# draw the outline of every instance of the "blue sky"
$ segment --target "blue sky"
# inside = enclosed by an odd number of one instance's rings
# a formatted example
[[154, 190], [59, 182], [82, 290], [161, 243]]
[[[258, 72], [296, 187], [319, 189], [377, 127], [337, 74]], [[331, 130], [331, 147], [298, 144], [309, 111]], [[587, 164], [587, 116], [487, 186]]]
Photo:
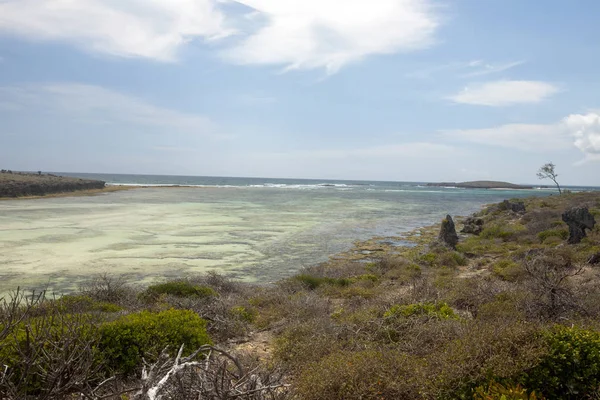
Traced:
[[426, 181], [492, 179], [524, 183], [538, 181], [534, 173], [544, 163], [553, 161], [564, 184], [600, 186], [600, 25], [600, 2], [592, 0], [561, 1], [477, 0], [127, 0], [0, 0], [0, 157], [2, 168], [51, 171]]

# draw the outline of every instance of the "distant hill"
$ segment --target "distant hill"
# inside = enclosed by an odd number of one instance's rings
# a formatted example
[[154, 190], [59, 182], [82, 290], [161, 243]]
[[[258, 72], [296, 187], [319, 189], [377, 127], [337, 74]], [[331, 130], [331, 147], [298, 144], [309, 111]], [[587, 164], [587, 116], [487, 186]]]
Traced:
[[508, 182], [494, 181], [471, 181], [467, 182], [450, 182], [432, 183], [428, 183], [427, 186], [446, 187], [472, 188], [487, 189], [533, 189], [533, 186], [528, 186], [513, 184]]
[[69, 192], [94, 189], [103, 189], [105, 186], [105, 182], [101, 181], [67, 177], [63, 177], [50, 174], [14, 172], [7, 170], [0, 170], [0, 198], [32, 196], [42, 196], [50, 194]]

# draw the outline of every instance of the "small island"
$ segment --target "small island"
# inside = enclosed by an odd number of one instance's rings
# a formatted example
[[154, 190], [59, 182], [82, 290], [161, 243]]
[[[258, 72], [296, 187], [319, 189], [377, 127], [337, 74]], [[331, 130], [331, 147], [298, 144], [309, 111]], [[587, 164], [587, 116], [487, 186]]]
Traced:
[[471, 181], [467, 182], [448, 182], [432, 183], [428, 183], [427, 186], [444, 187], [470, 188], [471, 189], [532, 189], [535, 187], [530, 186], [514, 184], [506, 182], [498, 181]]
[[103, 190], [106, 184], [102, 181], [59, 176], [51, 174], [20, 172], [15, 172], [8, 170], [0, 170], [0, 198], [15, 198], [20, 197], [43, 196], [54, 194], [66, 193], [78, 191]]

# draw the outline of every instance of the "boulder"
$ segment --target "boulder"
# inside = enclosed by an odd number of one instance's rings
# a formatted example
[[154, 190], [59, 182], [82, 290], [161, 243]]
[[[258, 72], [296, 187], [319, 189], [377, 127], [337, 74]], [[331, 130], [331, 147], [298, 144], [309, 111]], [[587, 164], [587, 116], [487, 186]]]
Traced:
[[456, 232], [454, 221], [450, 215], [448, 215], [442, 221], [440, 232], [438, 238], [440, 242], [453, 249], [455, 249], [458, 242], [458, 236]]
[[482, 232], [483, 228], [484, 221], [483, 219], [472, 216], [465, 219], [463, 229], [460, 231], [463, 233], [468, 233], [478, 235]]
[[574, 244], [579, 243], [586, 235], [585, 229], [593, 229], [596, 222], [593, 215], [589, 211], [587, 207], [575, 207], [565, 211], [562, 215], [562, 220], [569, 226], [569, 233], [568, 244]]

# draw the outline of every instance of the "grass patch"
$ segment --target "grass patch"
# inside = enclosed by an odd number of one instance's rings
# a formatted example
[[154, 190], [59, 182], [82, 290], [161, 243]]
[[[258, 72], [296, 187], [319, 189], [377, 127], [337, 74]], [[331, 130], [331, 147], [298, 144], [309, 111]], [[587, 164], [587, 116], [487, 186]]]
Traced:
[[293, 277], [292, 280], [301, 283], [305, 287], [311, 290], [315, 290], [321, 286], [326, 285], [336, 286], [343, 287], [348, 286], [352, 283], [351, 279], [345, 278], [336, 278], [320, 277], [312, 275], [306, 274], [301, 274]]

